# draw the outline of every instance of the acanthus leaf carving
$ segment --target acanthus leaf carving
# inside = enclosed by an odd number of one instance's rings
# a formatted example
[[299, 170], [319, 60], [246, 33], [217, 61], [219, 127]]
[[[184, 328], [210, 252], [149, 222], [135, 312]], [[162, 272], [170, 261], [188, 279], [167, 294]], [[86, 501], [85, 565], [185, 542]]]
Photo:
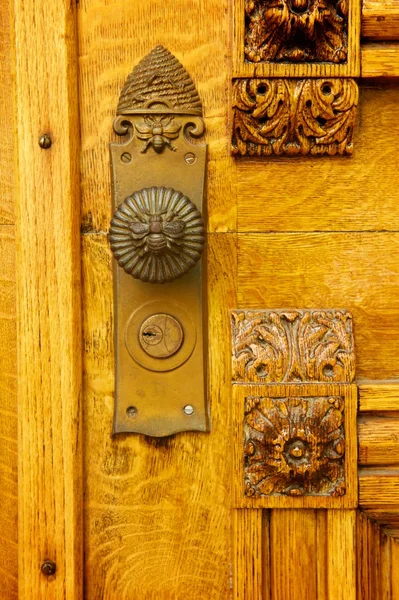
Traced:
[[355, 358], [352, 322], [352, 315], [346, 310], [298, 310], [286, 311], [238, 310], [232, 312], [233, 342], [232, 362], [233, 370], [233, 381], [238, 382], [263, 383], [296, 382], [351, 383], [355, 374]]
[[232, 146], [232, 154], [247, 155], [321, 155], [352, 154], [353, 150], [352, 140], [356, 121], [358, 100], [358, 87], [353, 79], [321, 79], [235, 79], [233, 86], [233, 106], [234, 112]]

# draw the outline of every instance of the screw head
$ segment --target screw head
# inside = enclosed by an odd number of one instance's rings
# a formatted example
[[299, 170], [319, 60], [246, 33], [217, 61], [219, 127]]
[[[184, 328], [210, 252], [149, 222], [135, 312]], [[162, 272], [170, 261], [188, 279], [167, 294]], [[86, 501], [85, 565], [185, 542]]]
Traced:
[[138, 410], [135, 406], [129, 406], [126, 410], [126, 414], [128, 418], [133, 419], [137, 418]]
[[43, 149], [48, 149], [50, 148], [52, 144], [52, 140], [49, 134], [43, 134], [39, 139], [39, 146]]
[[184, 158], [186, 163], [190, 165], [195, 163], [196, 161], [196, 156], [194, 153], [190, 152], [188, 154], [187, 152]]
[[124, 152], [121, 156], [121, 161], [126, 164], [131, 162], [132, 158], [131, 154], [127, 152]]
[[54, 575], [56, 572], [56, 563], [50, 559], [46, 559], [41, 566], [41, 571], [43, 575], [48, 576]]
[[194, 412], [194, 408], [193, 406], [188, 404], [183, 408], [183, 412], [188, 416], [191, 416]]

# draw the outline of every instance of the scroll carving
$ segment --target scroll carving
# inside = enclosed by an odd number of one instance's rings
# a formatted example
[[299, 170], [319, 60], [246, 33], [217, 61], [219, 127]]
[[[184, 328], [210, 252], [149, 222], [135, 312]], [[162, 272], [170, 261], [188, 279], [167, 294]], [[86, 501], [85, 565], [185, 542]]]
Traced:
[[358, 88], [356, 82], [350, 79], [319, 78], [321, 79], [243, 79], [235, 80], [233, 86], [233, 104], [234, 114], [233, 121], [232, 152], [241, 156], [282, 155], [290, 156], [305, 155], [350, 155], [353, 151], [353, 133], [356, 121], [358, 100]]
[[347, 383], [352, 382], [355, 374], [355, 356], [351, 314], [344, 310], [319, 310], [261, 311], [239, 310], [232, 313], [233, 341], [233, 381], [238, 382], [268, 383], [291, 382], [308, 382]]
[[345, 475], [344, 398], [340, 396], [328, 397], [302, 397], [280, 398], [247, 397], [245, 401], [244, 436], [244, 492], [246, 497], [254, 497], [284, 495], [293, 496], [316, 495], [337, 497], [346, 494]]
[[275, 62], [292, 63], [315, 62], [346, 63], [348, 53], [348, 18], [349, 4], [348, 0], [245, 0], [245, 30], [244, 39], [246, 60], [253, 63], [264, 62]]

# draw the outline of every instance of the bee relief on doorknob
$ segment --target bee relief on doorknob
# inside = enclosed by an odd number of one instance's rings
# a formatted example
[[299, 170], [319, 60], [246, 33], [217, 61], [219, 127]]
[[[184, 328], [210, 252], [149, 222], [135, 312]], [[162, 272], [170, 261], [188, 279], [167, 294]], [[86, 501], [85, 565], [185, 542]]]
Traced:
[[200, 260], [205, 241], [205, 226], [201, 215], [206, 151], [203, 143], [193, 141], [204, 133], [201, 102], [191, 77], [177, 59], [165, 47], [157, 46], [139, 62], [128, 76], [120, 96], [114, 127], [115, 132], [125, 139], [119, 144], [111, 144], [115, 209], [109, 233], [110, 246], [119, 265], [133, 278], [152, 283], [164, 283], [179, 278], [191, 269]]
[[190, 200], [180, 192], [170, 188], [154, 187], [136, 191], [119, 205], [111, 222], [109, 237], [111, 248], [118, 263], [126, 272], [135, 278], [154, 283], [165, 283], [181, 277], [197, 263], [201, 257], [205, 241], [205, 232], [204, 223], [200, 212]]

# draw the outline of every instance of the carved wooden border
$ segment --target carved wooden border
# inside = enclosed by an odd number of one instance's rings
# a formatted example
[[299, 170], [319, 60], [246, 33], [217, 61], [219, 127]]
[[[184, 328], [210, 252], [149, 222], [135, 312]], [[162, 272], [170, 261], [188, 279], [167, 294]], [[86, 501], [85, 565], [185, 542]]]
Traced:
[[235, 0], [234, 9], [234, 25], [233, 77], [293, 77], [297, 78], [306, 77], [360, 77], [360, 42], [361, 20], [361, 0], [349, 0], [348, 51], [348, 61], [342, 64], [322, 63], [275, 63], [265, 62], [253, 63], [245, 61], [244, 52], [245, 17], [245, 0]]
[[[357, 402], [357, 386], [353, 384], [308, 384], [260, 385], [234, 384], [233, 390], [234, 461], [234, 507], [239, 508], [356, 508], [358, 503], [357, 464], [357, 433], [356, 424]], [[335, 495], [306, 495], [266, 494], [255, 497], [246, 495], [244, 479], [244, 426], [245, 400], [250, 397], [258, 397], [278, 399], [297, 398], [318, 398], [322, 399], [342, 397], [344, 406], [345, 455], [344, 468], [345, 489]]]

